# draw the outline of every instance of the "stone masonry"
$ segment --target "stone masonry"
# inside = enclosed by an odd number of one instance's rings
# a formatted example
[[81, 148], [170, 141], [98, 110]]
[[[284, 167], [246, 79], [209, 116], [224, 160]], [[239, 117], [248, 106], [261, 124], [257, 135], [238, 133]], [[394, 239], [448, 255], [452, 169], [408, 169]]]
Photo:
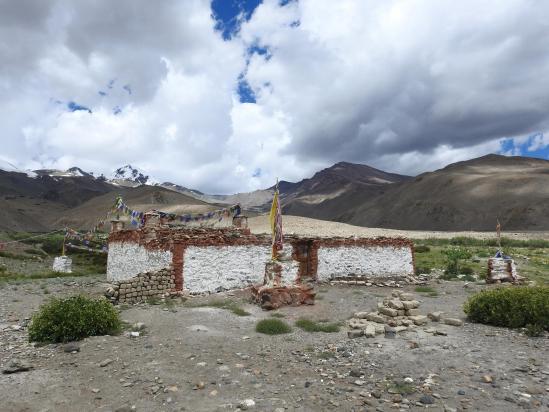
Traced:
[[134, 303], [144, 301], [151, 298], [158, 298], [175, 290], [175, 277], [170, 269], [162, 269], [155, 272], [149, 272], [143, 273], [129, 280], [115, 281], [105, 294], [113, 301], [121, 303]]

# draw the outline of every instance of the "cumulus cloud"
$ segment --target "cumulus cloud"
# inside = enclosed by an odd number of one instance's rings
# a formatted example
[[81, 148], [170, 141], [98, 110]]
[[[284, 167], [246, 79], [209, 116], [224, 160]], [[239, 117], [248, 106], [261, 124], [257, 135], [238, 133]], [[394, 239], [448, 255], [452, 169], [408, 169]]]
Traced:
[[[513, 0], [474, 2], [427, 2], [423, 0], [372, 2], [357, 0], [305, 0], [285, 2], [265, 0], [254, 11], [240, 14], [232, 36], [220, 31], [208, 0], [150, 2], [130, 0], [115, 1], [21, 0], [14, 2], [0, 1], [0, 97], [2, 157], [23, 168], [80, 166], [84, 169], [107, 174], [123, 164], [132, 163], [159, 180], [168, 180], [208, 192], [228, 193], [270, 187], [276, 178], [296, 181], [340, 160], [362, 162], [394, 172], [414, 174], [491, 152], [526, 153], [547, 146], [547, 133], [521, 144], [523, 137], [549, 129], [549, 91], [548, 27], [543, 18], [549, 11], [549, 4]], [[248, 86], [247, 97], [238, 96]]]

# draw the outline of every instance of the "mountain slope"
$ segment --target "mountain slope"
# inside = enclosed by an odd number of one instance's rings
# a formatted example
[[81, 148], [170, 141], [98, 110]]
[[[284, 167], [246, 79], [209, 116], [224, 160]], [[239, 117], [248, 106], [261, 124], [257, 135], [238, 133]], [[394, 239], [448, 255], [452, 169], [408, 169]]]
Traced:
[[505, 230], [549, 230], [549, 161], [534, 158], [488, 155], [479, 158], [453, 164], [436, 171], [422, 174], [412, 180], [389, 186], [384, 194], [369, 200], [337, 216], [335, 220], [363, 226], [420, 230], [494, 230], [497, 217]]
[[301, 216], [330, 220], [334, 220], [340, 215], [374, 197], [382, 195], [392, 184], [401, 182], [411, 179], [410, 177], [386, 172], [365, 165], [340, 162], [316, 173], [312, 178], [303, 180], [297, 183], [281, 182], [280, 187], [284, 213]]

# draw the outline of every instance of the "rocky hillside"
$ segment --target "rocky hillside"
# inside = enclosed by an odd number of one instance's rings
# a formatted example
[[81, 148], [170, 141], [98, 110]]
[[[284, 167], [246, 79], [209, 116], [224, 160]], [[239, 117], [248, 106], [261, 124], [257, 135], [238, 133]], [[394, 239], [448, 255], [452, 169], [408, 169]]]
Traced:
[[336, 220], [363, 226], [420, 230], [494, 230], [497, 217], [505, 230], [549, 230], [549, 161], [534, 158], [488, 155], [476, 159], [455, 163], [436, 171], [422, 174], [411, 180], [390, 186], [382, 195], [368, 200], [335, 217]]
[[279, 186], [281, 191], [283, 204], [283, 212], [287, 214], [330, 220], [335, 220], [349, 209], [357, 206], [374, 197], [381, 196], [392, 184], [407, 181], [411, 177], [385, 172], [365, 165], [340, 162], [316, 173], [312, 178], [303, 180], [297, 183], [282, 182]]

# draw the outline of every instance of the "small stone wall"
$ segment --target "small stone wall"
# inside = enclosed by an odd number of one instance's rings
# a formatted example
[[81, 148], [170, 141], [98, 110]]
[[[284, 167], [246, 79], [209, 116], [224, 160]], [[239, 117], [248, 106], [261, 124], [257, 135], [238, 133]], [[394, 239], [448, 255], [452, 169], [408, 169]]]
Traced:
[[107, 291], [106, 295], [112, 300], [121, 303], [132, 303], [144, 301], [150, 298], [160, 297], [165, 294], [174, 291], [175, 287], [175, 277], [170, 269], [164, 269], [154, 272], [149, 272], [143, 273], [128, 280], [115, 281]]

